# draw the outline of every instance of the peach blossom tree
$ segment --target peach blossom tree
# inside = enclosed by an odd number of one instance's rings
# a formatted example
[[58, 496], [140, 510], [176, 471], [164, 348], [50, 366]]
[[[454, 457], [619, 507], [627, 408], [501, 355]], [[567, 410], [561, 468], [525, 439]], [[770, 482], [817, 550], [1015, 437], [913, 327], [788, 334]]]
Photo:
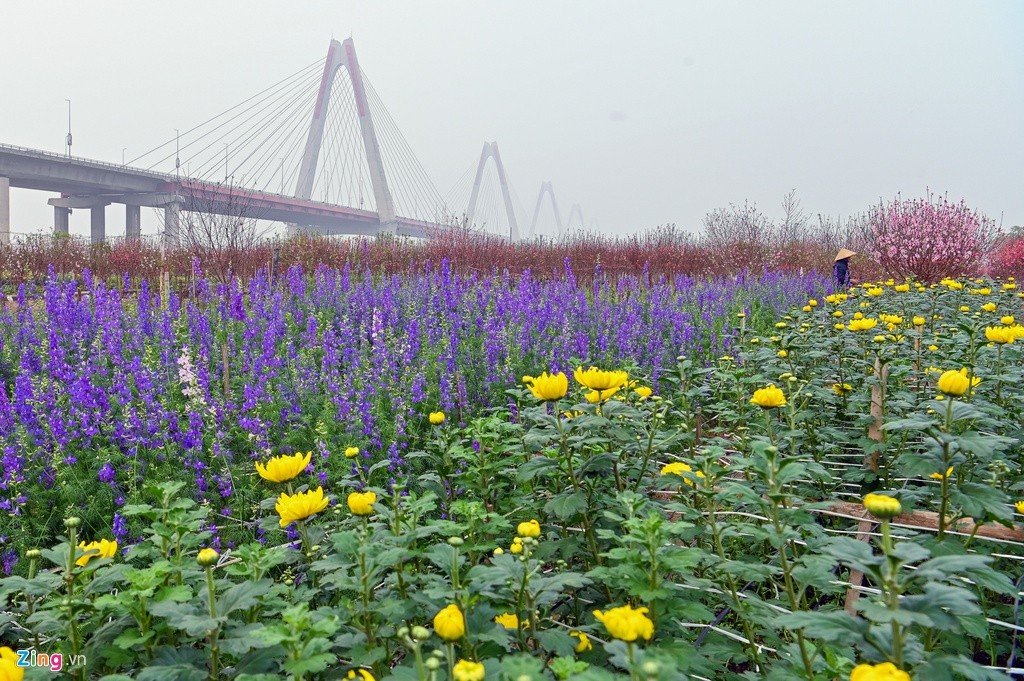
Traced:
[[975, 273], [1002, 233], [995, 222], [967, 206], [965, 200], [952, 204], [946, 197], [934, 198], [929, 194], [926, 198], [904, 199], [899, 197], [888, 203], [881, 203], [870, 211], [867, 232], [873, 256], [891, 276], [913, 277], [923, 281], [936, 281], [944, 277]]

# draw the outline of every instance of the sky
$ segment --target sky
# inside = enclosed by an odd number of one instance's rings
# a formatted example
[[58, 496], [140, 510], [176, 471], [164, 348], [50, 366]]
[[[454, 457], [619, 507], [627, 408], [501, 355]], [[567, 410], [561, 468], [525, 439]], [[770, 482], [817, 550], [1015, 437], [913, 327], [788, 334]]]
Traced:
[[[520, 202], [531, 214], [541, 181], [551, 181], [563, 218], [577, 202], [588, 227], [606, 234], [630, 234], [671, 223], [696, 233], [709, 211], [750, 200], [771, 217], [781, 217], [781, 199], [792, 189], [807, 213], [843, 216], [859, 213], [885, 199], [946, 193], [1010, 227], [1024, 223], [1024, 4], [1015, 0], [966, 2], [661, 1], [583, 0], [546, 1], [416, 0], [270, 2], [82, 2], [6, 0], [0, 44], [0, 143], [62, 152], [71, 98], [75, 156], [118, 162], [212, 116], [324, 56], [331, 39], [353, 37], [362, 68], [426, 172], [443, 195], [475, 167], [483, 141], [495, 140]], [[12, 232], [48, 231], [54, 218], [45, 193], [12, 189]], [[107, 233], [124, 233], [120, 208], [110, 207]], [[72, 233], [88, 233], [87, 210], [72, 215]], [[154, 217], [144, 215], [144, 232], [155, 232]]]

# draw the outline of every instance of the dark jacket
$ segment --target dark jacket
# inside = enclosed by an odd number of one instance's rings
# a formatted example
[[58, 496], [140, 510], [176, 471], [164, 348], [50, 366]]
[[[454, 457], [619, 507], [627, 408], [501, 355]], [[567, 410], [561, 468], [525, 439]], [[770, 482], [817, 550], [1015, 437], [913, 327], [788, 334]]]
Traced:
[[834, 276], [836, 284], [838, 288], [849, 288], [851, 279], [850, 274], [848, 259], [836, 260], [834, 266]]

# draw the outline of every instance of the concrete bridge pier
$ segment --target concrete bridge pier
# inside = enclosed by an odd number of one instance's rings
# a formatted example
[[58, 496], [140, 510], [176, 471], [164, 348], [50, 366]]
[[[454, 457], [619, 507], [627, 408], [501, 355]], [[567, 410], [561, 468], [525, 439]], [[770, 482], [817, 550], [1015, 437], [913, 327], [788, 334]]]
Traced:
[[90, 208], [90, 223], [91, 241], [92, 245], [101, 244], [105, 241], [105, 209], [107, 204], [100, 202]]
[[5, 245], [10, 244], [10, 180], [6, 177], [0, 177], [0, 244]]
[[163, 247], [177, 247], [180, 242], [180, 213], [182, 205], [182, 201], [174, 201], [165, 205], [164, 210], [164, 224]]
[[54, 205], [54, 236], [65, 236], [69, 234], [69, 224], [71, 209]]
[[141, 238], [141, 206], [137, 205], [125, 204], [126, 216], [126, 221], [125, 240], [129, 242], [138, 242]]

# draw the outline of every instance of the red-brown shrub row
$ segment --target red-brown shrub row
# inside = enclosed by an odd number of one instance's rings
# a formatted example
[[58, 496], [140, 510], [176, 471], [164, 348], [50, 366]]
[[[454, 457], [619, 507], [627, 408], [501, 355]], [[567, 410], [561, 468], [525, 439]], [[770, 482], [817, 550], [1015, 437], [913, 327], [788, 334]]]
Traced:
[[[563, 276], [567, 261], [578, 278], [589, 279], [598, 268], [610, 275], [647, 273], [653, 277], [681, 274], [696, 277], [728, 275], [745, 270], [830, 271], [834, 253], [826, 245], [807, 239], [785, 245], [769, 255], [744, 243], [718, 244], [667, 226], [639, 235], [613, 238], [581, 233], [565, 239], [511, 243], [493, 235], [452, 228], [437, 231], [424, 241], [390, 237], [341, 239], [307, 235], [270, 240], [240, 252], [220, 252], [200, 258], [199, 267], [208, 275], [221, 278], [230, 272], [244, 279], [271, 266], [277, 252], [279, 271], [298, 265], [308, 272], [323, 264], [389, 274], [423, 270], [428, 263], [437, 268], [446, 258], [454, 271], [488, 273], [494, 270], [516, 274], [529, 270], [536, 277]], [[23, 282], [41, 280], [51, 265], [59, 275], [78, 275], [87, 267], [96, 277], [107, 279], [124, 277], [155, 282], [165, 270], [174, 279], [190, 277], [197, 254], [186, 249], [168, 249], [163, 253], [155, 243], [116, 243], [93, 246], [81, 240], [37, 236], [0, 248], [0, 282], [8, 288]], [[861, 280], [880, 277], [882, 269], [865, 257], [854, 261], [854, 278]]]

